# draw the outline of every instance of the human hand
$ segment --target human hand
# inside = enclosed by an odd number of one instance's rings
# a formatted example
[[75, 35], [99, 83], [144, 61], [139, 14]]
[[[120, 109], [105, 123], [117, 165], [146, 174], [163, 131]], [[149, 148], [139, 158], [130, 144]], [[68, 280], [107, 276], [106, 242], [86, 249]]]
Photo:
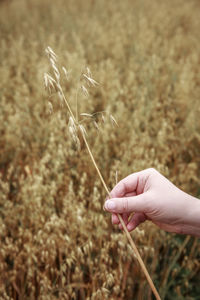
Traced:
[[129, 231], [131, 231], [136, 228], [139, 224], [147, 220], [151, 220], [155, 224], [166, 231], [184, 234], [190, 234], [200, 236], [200, 200], [189, 195], [179, 189], [167, 179], [157, 171], [154, 169], [148, 169], [143, 171], [129, 175], [118, 183], [110, 193], [111, 198], [105, 202], [105, 209], [112, 213], [112, 224], [119, 224], [120, 229], [122, 227], [116, 214], [120, 213]]

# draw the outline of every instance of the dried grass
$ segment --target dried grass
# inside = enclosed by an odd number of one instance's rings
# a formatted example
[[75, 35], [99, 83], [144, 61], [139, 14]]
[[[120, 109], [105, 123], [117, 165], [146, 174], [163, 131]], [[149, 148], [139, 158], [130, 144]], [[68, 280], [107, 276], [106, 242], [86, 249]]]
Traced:
[[[0, 283], [0, 299], [152, 299], [151, 292], [139, 267], [132, 258], [132, 251], [125, 238], [118, 229], [111, 226], [109, 215], [101, 211], [106, 194], [90, 165], [86, 150], [78, 153], [67, 129], [66, 114], [60, 107], [63, 99], [61, 93], [59, 105], [55, 96], [48, 98], [41, 83], [44, 72], [48, 74], [46, 57], [42, 50], [49, 44], [57, 52], [62, 70], [68, 81], [64, 83], [63, 92], [72, 99], [76, 99], [77, 87], [76, 83], [82, 66], [90, 66], [95, 78], [102, 85], [92, 89], [90, 98], [80, 90], [78, 96], [79, 113], [89, 113], [104, 133], [98, 134], [93, 123], [87, 122], [89, 140], [109, 188], [114, 185], [117, 169], [119, 179], [134, 171], [150, 167], [155, 167], [181, 188], [195, 196], [199, 195], [200, 162], [199, 85], [199, 1], [144, 1], [68, 1], [60, 0], [55, 4], [51, 1], [0, 1], [1, 44], [0, 49], [0, 96], [1, 100], [0, 119]], [[199, 240], [165, 233], [147, 222], [132, 234], [157, 287], [161, 287], [161, 299], [196, 299], [199, 294]], [[97, 111], [106, 111], [117, 119], [119, 126], [114, 131], [111, 122], [102, 122], [106, 115], [93, 115]], [[53, 107], [53, 113], [49, 115], [48, 99]], [[76, 112], [76, 100], [71, 105]], [[52, 82], [51, 92], [56, 91]], [[85, 69], [83, 73], [92, 78]], [[83, 87], [89, 88], [85, 81]], [[84, 116], [80, 119], [91, 119]]]

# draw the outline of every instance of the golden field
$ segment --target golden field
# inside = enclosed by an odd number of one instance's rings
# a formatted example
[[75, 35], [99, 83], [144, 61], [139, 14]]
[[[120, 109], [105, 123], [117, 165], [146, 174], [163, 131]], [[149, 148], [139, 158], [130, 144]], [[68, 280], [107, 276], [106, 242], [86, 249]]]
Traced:
[[[106, 194], [93, 166], [83, 143], [78, 152], [69, 133], [67, 111], [57, 104], [56, 93], [50, 95], [45, 91], [43, 75], [51, 70], [45, 50], [49, 45], [58, 56], [58, 64], [61, 70], [63, 65], [69, 72], [69, 79], [62, 78], [62, 88], [74, 111], [78, 97], [78, 113], [92, 114], [103, 110], [113, 115], [119, 126], [115, 126], [107, 119], [104, 124], [100, 118], [95, 118], [100, 131], [90, 122], [87, 126], [88, 140], [99, 167], [110, 189], [116, 184], [116, 170], [120, 179], [133, 172], [153, 166], [180, 188], [196, 197], [200, 197], [200, 77], [199, 73], [200, 53], [199, 33], [200, 29], [200, 2], [196, 0], [151, 0], [84, 0], [42, 0], [0, 0], [0, 299], [7, 300], [38, 299], [42, 300], [67, 299], [104, 299], [149, 300], [154, 298], [124, 234], [110, 223], [110, 215], [102, 210]], [[163, 300], [179, 299], [200, 300], [200, 287], [199, 283], [200, 267], [199, 239], [192, 237], [166, 233], [147, 222], [132, 232], [132, 236]], [[90, 89], [88, 98], [81, 91], [77, 92], [80, 74], [86, 66], [90, 68], [94, 79], [101, 84]], [[49, 114], [48, 100], [52, 103], [54, 112]]]

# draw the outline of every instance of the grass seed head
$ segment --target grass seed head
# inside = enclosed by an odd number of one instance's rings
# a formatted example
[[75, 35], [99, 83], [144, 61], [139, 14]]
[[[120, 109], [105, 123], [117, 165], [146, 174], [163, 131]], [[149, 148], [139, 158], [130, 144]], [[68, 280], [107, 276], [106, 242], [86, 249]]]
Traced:
[[57, 60], [57, 56], [54, 52], [51, 47], [48, 46], [45, 50], [46, 54], [48, 55], [49, 59], [52, 59], [55, 63]]
[[81, 87], [81, 91], [82, 90], [84, 95], [87, 97], [89, 96], [89, 93], [87, 89], [83, 84]]
[[93, 86], [94, 87], [98, 85], [99, 85], [99, 83], [90, 77], [85, 74], [83, 74], [84, 79], [85, 78], [88, 85], [89, 86]]
[[53, 112], [53, 106], [51, 102], [49, 100], [48, 103], [49, 113], [52, 114]]

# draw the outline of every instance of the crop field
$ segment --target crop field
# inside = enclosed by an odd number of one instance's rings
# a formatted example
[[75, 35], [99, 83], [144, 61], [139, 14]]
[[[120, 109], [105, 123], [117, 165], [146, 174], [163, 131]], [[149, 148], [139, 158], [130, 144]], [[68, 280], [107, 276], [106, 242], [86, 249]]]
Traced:
[[[200, 26], [200, 2], [196, 0], [125, 0], [121, 1], [115, 0], [0, 0], [0, 300], [54, 300], [59, 299], [102, 300], [152, 300], [154, 296], [123, 232], [117, 227], [112, 225], [110, 214], [104, 211], [103, 207], [107, 194], [92, 163], [82, 137], [74, 135], [63, 99], [48, 76], [54, 77], [58, 69], [63, 92], [79, 122], [85, 126], [88, 143], [109, 189], [119, 180], [131, 173], [152, 167], [159, 171], [184, 191], [196, 197], [200, 197], [200, 46], [199, 38]], [[150, 222], [146, 222], [130, 233], [162, 299], [200, 300], [200, 242], [196, 237], [165, 233]], [[52, 62], [45, 51], [49, 46], [57, 54], [56, 66], [52, 71]], [[83, 76], [87, 72], [96, 81], [85, 83]]]

